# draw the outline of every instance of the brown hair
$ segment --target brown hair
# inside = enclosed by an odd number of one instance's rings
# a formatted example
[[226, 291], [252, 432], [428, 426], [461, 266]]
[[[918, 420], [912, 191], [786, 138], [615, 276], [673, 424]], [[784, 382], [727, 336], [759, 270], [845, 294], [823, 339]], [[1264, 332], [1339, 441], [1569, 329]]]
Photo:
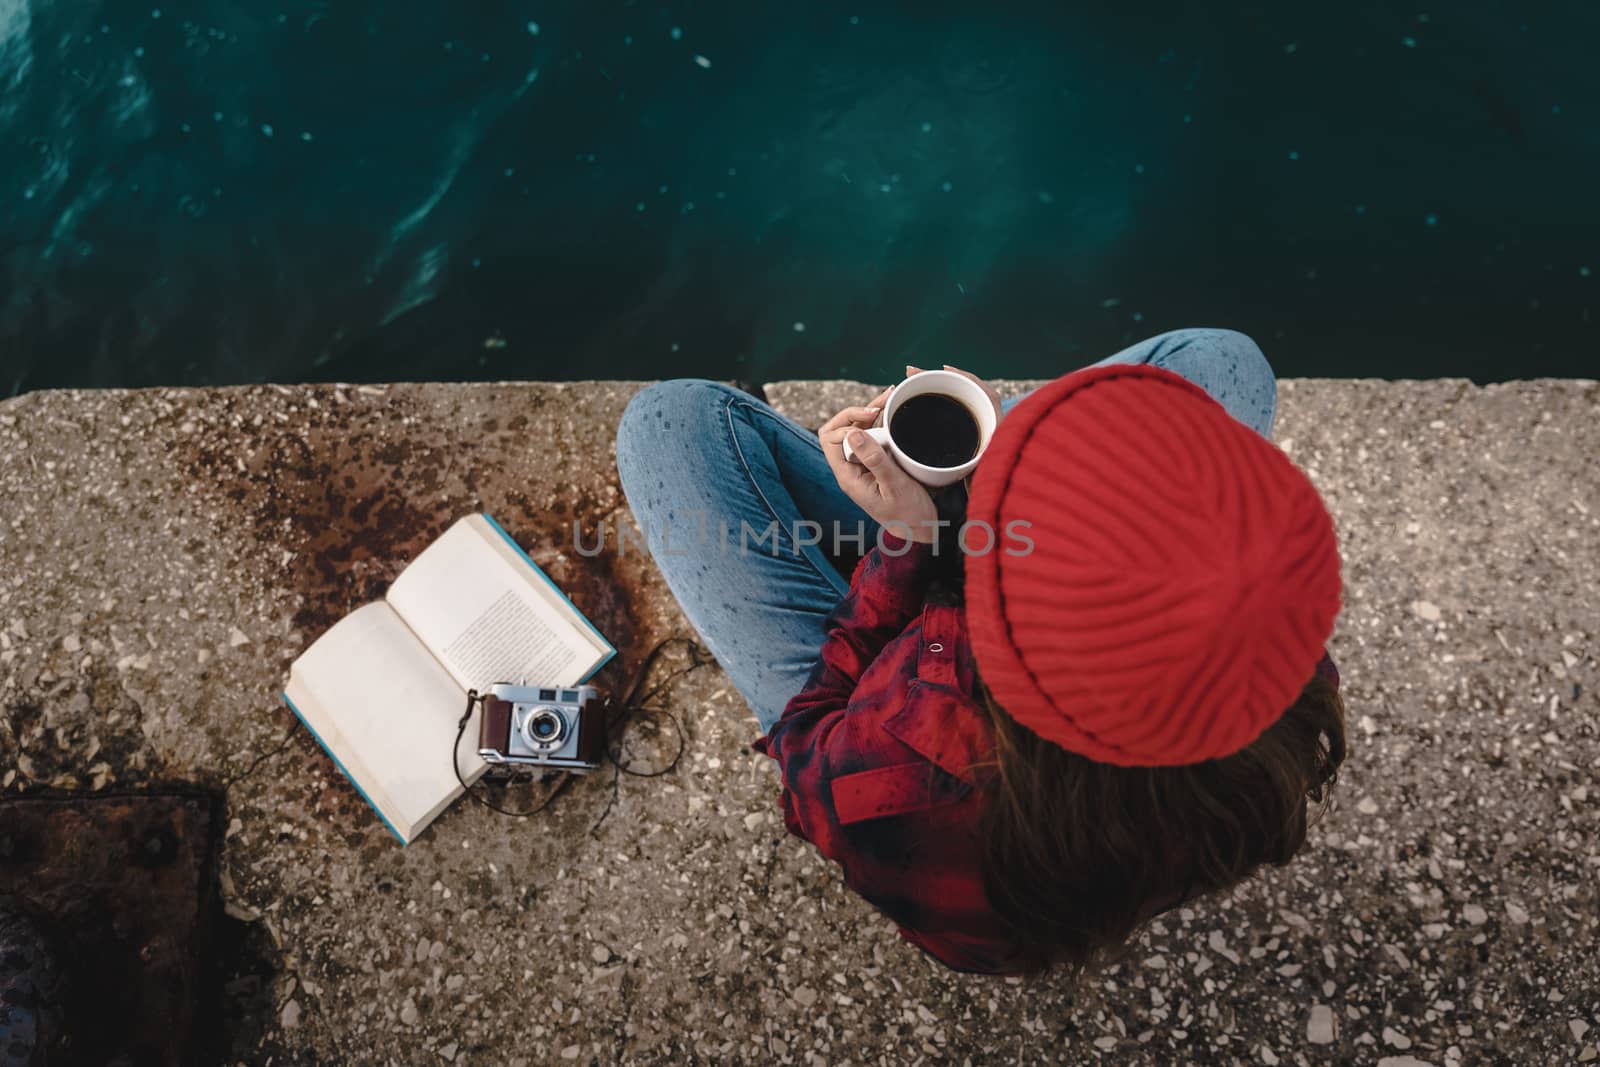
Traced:
[[1123, 767], [1099, 763], [1045, 741], [1008, 716], [980, 685], [981, 698], [994, 728], [995, 758], [981, 823], [984, 886], [990, 903], [1028, 956], [1022, 967], [1035, 976], [1059, 965], [1075, 978], [1115, 960], [1138, 928], [1161, 911], [1199, 895], [1237, 885], [1262, 864], [1284, 865], [1303, 847], [1311, 820], [1325, 810], [1346, 748], [1344, 707], [1336, 689], [1320, 676], [1312, 679], [1289, 709], [1249, 746], [1230, 756], [1189, 766]]

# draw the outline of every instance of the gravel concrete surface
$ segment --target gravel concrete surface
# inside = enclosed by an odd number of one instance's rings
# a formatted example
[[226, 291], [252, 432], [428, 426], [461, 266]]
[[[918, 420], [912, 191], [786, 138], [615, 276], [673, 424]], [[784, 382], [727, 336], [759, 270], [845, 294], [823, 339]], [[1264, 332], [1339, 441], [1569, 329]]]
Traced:
[[[392, 385], [35, 393], [0, 403], [0, 797], [64, 789], [115, 792], [182, 783], [224, 792], [230, 821], [221, 866], [234, 947], [226, 991], [232, 1062], [252, 1064], [881, 1063], [1552, 1064], [1600, 1059], [1600, 718], [1595, 697], [1600, 560], [1600, 385], [1579, 380], [1473, 387], [1469, 382], [1283, 381], [1276, 438], [1326, 493], [1345, 555], [1346, 605], [1331, 647], [1343, 673], [1353, 746], [1332, 811], [1293, 865], [1155, 923], [1124, 964], [1082, 989], [954, 974], [929, 961], [841, 885], [836, 869], [782, 829], [775, 766], [747, 750], [755, 722], [716, 667], [690, 673], [665, 698], [689, 736], [681, 765], [665, 778], [620, 778], [605, 772], [570, 784], [543, 815], [519, 822], [461, 802], [402, 850], [277, 698], [290, 661], [334, 619], [380, 593], [414, 554], [464, 512], [489, 510], [631, 660], [687, 624], [636, 543], [615, 551], [617, 523], [628, 521], [612, 462], [612, 430], [638, 383]], [[767, 388], [778, 407], [809, 424], [871, 392], [861, 383], [789, 382]], [[641, 763], [671, 746], [643, 726], [632, 735]], [[574, 522], [589, 545], [604, 521], [608, 550], [591, 559], [574, 551]], [[537, 799], [541, 786], [520, 786], [511, 801]]]

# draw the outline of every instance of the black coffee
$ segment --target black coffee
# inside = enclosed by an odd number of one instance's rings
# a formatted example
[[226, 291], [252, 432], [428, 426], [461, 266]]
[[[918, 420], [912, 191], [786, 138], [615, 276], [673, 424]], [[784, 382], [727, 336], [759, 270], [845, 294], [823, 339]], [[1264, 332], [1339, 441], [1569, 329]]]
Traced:
[[980, 432], [978, 421], [962, 402], [950, 396], [934, 393], [924, 393], [906, 399], [897, 406], [889, 424], [890, 437], [909, 458], [928, 467], [939, 468], [957, 467], [972, 459], [978, 452]]

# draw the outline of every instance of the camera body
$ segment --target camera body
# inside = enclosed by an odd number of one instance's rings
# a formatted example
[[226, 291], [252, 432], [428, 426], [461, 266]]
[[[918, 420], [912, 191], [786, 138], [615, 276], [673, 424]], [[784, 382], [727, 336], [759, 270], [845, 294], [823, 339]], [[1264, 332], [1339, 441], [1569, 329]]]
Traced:
[[599, 767], [605, 744], [605, 708], [593, 686], [546, 687], [495, 683], [482, 698], [478, 753], [487, 763], [547, 767], [584, 774]]

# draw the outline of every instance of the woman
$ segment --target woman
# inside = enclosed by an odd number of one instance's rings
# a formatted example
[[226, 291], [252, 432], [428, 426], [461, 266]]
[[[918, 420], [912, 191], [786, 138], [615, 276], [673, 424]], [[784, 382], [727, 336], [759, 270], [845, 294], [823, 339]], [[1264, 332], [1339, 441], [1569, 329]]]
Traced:
[[[846, 881], [928, 953], [958, 971], [1037, 975], [1057, 963], [1075, 974], [1110, 957], [1149, 918], [1184, 901], [1237, 884], [1262, 864], [1285, 864], [1305, 843], [1309, 802], [1323, 802], [1346, 750], [1337, 672], [1323, 650], [1339, 606], [1339, 563], [1331, 521], [1311, 482], [1270, 442], [1276, 382], [1255, 343], [1231, 330], [1182, 330], [1158, 336], [1010, 402], [971, 479], [965, 519], [1002, 535], [966, 537], [967, 552], [934, 523], [939, 503], [864, 434], [887, 396], [840, 412], [812, 435], [752, 397], [714, 382], [673, 380], [643, 390], [626, 409], [616, 445], [623, 487], [652, 552], [685, 612], [752, 708], [765, 734], [752, 745], [782, 768], [785, 825], [842, 866]], [[843, 458], [846, 437], [861, 463]]]

